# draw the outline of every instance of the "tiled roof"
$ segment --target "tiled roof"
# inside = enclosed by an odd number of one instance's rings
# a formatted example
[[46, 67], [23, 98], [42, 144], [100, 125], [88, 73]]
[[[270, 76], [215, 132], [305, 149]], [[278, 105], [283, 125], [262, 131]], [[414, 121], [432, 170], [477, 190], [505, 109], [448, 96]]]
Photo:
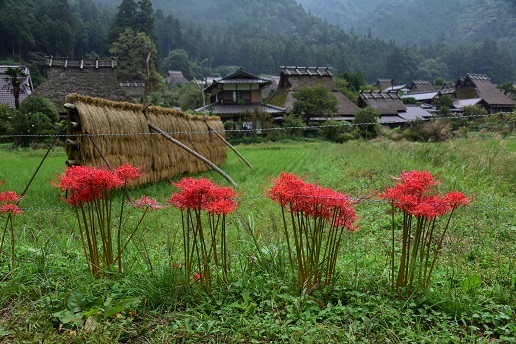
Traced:
[[433, 100], [437, 95], [438, 97], [439, 92], [435, 91], [433, 92], [426, 92], [410, 93], [402, 96], [401, 98], [413, 98], [417, 101]]
[[466, 106], [470, 106], [475, 105], [482, 101], [482, 98], [473, 98], [469, 99], [461, 99], [453, 101], [453, 107], [457, 109], [461, 109], [465, 107]]
[[407, 121], [422, 120], [427, 119], [433, 116], [430, 112], [429, 112], [416, 105], [406, 105], [406, 111], [404, 112], [399, 112], [398, 115], [402, 118]]
[[21, 85], [22, 90], [20, 93], [19, 100], [21, 104], [32, 92], [33, 90], [32, 82], [30, 76], [30, 72], [28, 68], [24, 66], [12, 66], [2, 65], [0, 68], [0, 104], [8, 104], [10, 108], [15, 108], [15, 101], [14, 96], [12, 92], [10, 82], [6, 80], [5, 71], [9, 68], [22, 68], [26, 76]]
[[269, 79], [263, 79], [246, 72], [240, 67], [238, 70], [231, 74], [223, 78], [218, 79], [214, 79], [211, 84], [210, 84], [205, 88], [204, 92], [208, 92], [213, 89], [217, 87], [217, 85], [222, 84], [257, 84], [265, 86], [269, 85], [273, 82]]
[[[285, 113], [285, 108], [280, 107], [267, 104], [263, 105], [259, 104], [228, 105], [224, 105], [219, 103], [214, 103], [206, 106], [206, 111], [218, 116], [231, 115], [250, 113], [257, 111], [273, 115], [281, 114]], [[202, 107], [194, 110], [197, 112], [204, 112], [204, 108]]]

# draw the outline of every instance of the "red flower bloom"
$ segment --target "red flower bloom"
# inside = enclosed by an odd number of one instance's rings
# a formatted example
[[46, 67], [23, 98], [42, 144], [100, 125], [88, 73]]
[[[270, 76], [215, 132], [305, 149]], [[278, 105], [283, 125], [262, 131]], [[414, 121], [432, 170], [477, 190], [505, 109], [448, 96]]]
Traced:
[[116, 169], [116, 174], [119, 178], [125, 182], [132, 180], [134, 180], [140, 176], [142, 175], [141, 170], [141, 168], [135, 167], [127, 163]]
[[444, 195], [444, 201], [448, 203], [452, 208], [455, 208], [462, 205], [466, 205], [470, 203], [471, 199], [467, 198], [463, 193], [455, 191], [452, 191]]
[[18, 201], [20, 198], [20, 197], [16, 192], [12, 191], [5, 191], [0, 193], [0, 204], [14, 203]]
[[17, 205], [13, 204], [5, 204], [0, 207], [0, 212], [3, 213], [12, 213], [13, 215], [17, 215], [21, 213], [22, 213], [22, 211]]
[[84, 166], [69, 166], [62, 175], [59, 176], [56, 186], [68, 193], [68, 198], [63, 200], [75, 206], [81, 206], [86, 203], [101, 198], [105, 198], [110, 190], [121, 187], [124, 182], [117, 175], [117, 174], [107, 170], [94, 167]]
[[163, 206], [159, 204], [155, 198], [149, 198], [148, 196], [144, 195], [138, 200], [133, 202], [132, 205], [137, 208], [147, 208], [147, 207], [153, 210], [163, 208]]

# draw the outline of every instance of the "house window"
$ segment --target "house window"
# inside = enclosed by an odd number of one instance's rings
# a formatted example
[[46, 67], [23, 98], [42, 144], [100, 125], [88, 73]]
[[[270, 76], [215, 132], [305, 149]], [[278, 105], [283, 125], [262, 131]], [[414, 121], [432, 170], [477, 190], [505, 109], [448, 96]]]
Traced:
[[222, 99], [221, 99], [223, 104], [239, 104], [241, 103], [246, 104], [250, 104], [251, 102], [251, 92], [249, 91], [222, 91]]

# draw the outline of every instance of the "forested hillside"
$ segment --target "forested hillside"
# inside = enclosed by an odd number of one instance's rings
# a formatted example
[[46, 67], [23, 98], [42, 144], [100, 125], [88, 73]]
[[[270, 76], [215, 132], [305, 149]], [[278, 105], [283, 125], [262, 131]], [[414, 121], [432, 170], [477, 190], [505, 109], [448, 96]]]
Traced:
[[[399, 45], [399, 41], [383, 41], [372, 36], [349, 33], [308, 12], [294, 0], [267, 0], [243, 2], [239, 0], [164, 0], [144, 1], [122, 0], [128, 6], [142, 6], [145, 18], [136, 19], [130, 26], [149, 34], [160, 52], [158, 64], [162, 63], [160, 71], [164, 72], [168, 68], [180, 68], [189, 76], [198, 76], [240, 66], [254, 74], [278, 74], [281, 65], [317, 66], [331, 66], [335, 73], [360, 71], [367, 81], [373, 82], [378, 78], [391, 78], [398, 82], [408, 82], [414, 79], [434, 80], [439, 77], [448, 80], [455, 80], [466, 73], [488, 73], [495, 82], [514, 80], [514, 70], [507, 47], [493, 40], [480, 40], [474, 44], [455, 46], [442, 44], [430, 46]], [[122, 15], [114, 22], [121, 0], [0, 0], [0, 60], [24, 59], [23, 61], [41, 63], [45, 55], [79, 57], [110, 56], [110, 48], [123, 28], [124, 20], [131, 20]], [[357, 16], [378, 0], [369, 0], [353, 6]], [[143, 29], [140, 22], [146, 23]]]
[[516, 1], [500, 0], [464, 0], [460, 1], [438, 0], [429, 1], [425, 0], [373, 0], [361, 1], [339, 0], [296, 0], [313, 13], [347, 30], [352, 28], [358, 33], [364, 35], [370, 34], [383, 40], [395, 40], [398, 44], [426, 46], [443, 43], [453, 46], [461, 46], [480, 45], [484, 40], [489, 39], [496, 43], [498, 49], [505, 49], [511, 53], [514, 62], [516, 58]]

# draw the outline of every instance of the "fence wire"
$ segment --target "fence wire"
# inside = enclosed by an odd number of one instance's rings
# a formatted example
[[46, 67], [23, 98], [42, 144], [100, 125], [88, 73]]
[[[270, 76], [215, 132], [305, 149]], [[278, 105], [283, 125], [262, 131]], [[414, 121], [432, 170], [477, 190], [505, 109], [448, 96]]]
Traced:
[[[420, 122], [438, 121], [459, 120], [481, 118], [504, 115], [515, 116], [516, 113], [498, 113], [496, 114], [479, 115], [440, 117], [436, 117], [414, 120], [401, 123], [397, 121], [385, 121], [379, 122], [357, 123], [342, 121], [339, 123], [335, 123], [320, 125], [298, 126], [288, 126], [261, 128], [233, 129], [226, 129], [222, 131], [213, 130], [199, 131], [176, 131], [166, 132], [170, 135], [197, 135], [208, 134], [212, 132], [225, 133], [261, 133], [265, 131], [311, 130], [333, 127], [360, 127], [372, 125], [403, 124], [414, 124]], [[160, 136], [162, 134], [155, 132], [136, 132], [134, 133], [106, 133], [84, 134], [74, 134], [73, 137], [120, 137], [137, 136], [156, 135]], [[23, 137], [31, 137], [35, 138], [54, 137], [66, 138], [68, 134], [36, 134], [6, 134], [0, 135], [0, 139], [5, 139]], [[333, 121], [330, 116], [327, 121]]]

